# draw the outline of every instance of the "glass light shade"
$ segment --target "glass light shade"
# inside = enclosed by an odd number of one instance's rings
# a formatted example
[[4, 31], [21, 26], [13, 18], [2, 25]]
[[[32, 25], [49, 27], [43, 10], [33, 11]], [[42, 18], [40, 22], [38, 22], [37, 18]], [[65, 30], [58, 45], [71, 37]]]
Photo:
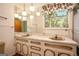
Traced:
[[15, 18], [19, 18], [17, 17], [19, 16], [16, 12], [14, 16]]
[[23, 17], [22, 20], [25, 21], [26, 21], [26, 17]]
[[35, 7], [34, 6], [30, 6], [30, 11], [35, 11]]
[[27, 15], [26, 11], [23, 11], [22, 14], [22, 16], [26, 16]]
[[51, 12], [48, 13], [51, 14]]
[[39, 16], [40, 16], [40, 12], [37, 12], [36, 15]]
[[33, 19], [35, 17], [32, 15], [30, 15], [30, 19]]
[[18, 16], [19, 19], [21, 19], [21, 16]]

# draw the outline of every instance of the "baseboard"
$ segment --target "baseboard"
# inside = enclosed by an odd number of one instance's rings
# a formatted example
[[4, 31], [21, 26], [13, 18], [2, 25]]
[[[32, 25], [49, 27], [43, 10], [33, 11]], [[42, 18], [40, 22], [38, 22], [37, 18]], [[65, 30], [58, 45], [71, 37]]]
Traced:
[[12, 56], [24, 56], [22, 55], [17, 53]]

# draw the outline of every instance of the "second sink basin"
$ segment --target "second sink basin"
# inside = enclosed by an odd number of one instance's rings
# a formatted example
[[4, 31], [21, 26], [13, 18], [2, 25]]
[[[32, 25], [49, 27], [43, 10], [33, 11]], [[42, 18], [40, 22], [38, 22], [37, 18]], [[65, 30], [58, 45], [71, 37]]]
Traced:
[[64, 37], [63, 36], [59, 36], [55, 35], [56, 36], [50, 36], [49, 39], [56, 40], [64, 40]]

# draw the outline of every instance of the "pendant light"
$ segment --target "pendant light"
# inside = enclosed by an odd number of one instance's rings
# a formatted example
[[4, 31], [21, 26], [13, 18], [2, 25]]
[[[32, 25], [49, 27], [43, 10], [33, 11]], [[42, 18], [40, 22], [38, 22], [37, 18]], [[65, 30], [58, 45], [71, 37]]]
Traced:
[[33, 19], [34, 17], [35, 16], [31, 13], [33, 12], [30, 12], [30, 19]]
[[23, 17], [19, 16], [18, 15], [18, 19], [21, 19]]
[[26, 21], [26, 18], [28, 17], [22, 17], [22, 21]]
[[16, 12], [14, 16], [16, 17], [14, 18], [18, 18], [18, 16], [19, 16]]
[[30, 7], [30, 11], [33, 11], [31, 12], [35, 11], [35, 6], [34, 8], [33, 4], [32, 3]]
[[36, 14], [38, 16], [40, 16], [40, 13], [38, 8]]
[[15, 5], [15, 12], [14, 17], [17, 18], [18, 18], [19, 14], [18, 16], [17, 9], [17, 7]]
[[40, 12], [39, 11], [35, 13], [37, 14], [35, 15], [40, 16]]
[[33, 19], [35, 17], [32, 15], [30, 15], [30, 19]]
[[23, 13], [22, 11], [22, 16], [26, 16], [27, 14], [25, 10], [25, 3], [23, 7], [24, 7]]

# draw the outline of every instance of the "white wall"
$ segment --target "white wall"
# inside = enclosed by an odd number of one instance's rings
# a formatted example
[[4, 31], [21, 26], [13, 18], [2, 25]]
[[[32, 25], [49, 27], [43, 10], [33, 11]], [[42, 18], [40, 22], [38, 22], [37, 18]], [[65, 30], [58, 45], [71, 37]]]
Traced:
[[75, 14], [74, 19], [74, 39], [79, 45], [79, 9], [78, 12]]
[[[39, 9], [40, 13], [42, 8], [40, 7], [44, 4], [34, 4], [34, 5], [36, 9], [34, 10], [36, 11], [32, 12], [33, 16], [34, 14], [34, 19], [27, 19], [28, 23], [27, 27], [28, 25], [28, 31], [33, 33], [37, 32], [35, 33], [42, 33], [46, 34], [51, 35], [57, 34], [69, 37], [70, 38], [72, 38], [72, 26], [73, 14], [72, 13], [74, 12], [69, 12], [68, 19], [69, 29], [70, 30], [66, 31], [63, 29], [54, 29], [56, 30], [52, 29], [45, 29], [44, 26], [44, 21], [43, 23], [44, 20], [43, 15], [39, 16], [36, 16], [36, 12], [34, 12], [37, 11], [39, 7]], [[30, 6], [29, 4], [26, 4], [26, 9], [28, 14], [30, 11], [28, 10]], [[19, 5], [21, 4], [17, 4], [19, 8], [23, 8]], [[18, 10], [19, 13], [21, 10]], [[27, 8], [27, 6], [28, 6], [28, 7]]]
[[3, 16], [9, 18], [6, 20], [0, 18], [0, 40], [4, 41], [5, 43], [5, 54], [8, 55], [14, 55], [15, 54], [15, 50], [14, 43], [15, 42], [14, 37], [14, 27], [13, 29], [14, 23], [14, 11], [13, 4], [1, 4], [0, 2], [0, 16]]
[[[57, 34], [62, 35], [67, 37], [72, 38], [72, 24], [73, 16], [73, 12], [69, 12], [68, 19], [69, 29], [70, 30], [66, 31], [63, 29], [45, 29], [44, 26], [44, 20], [43, 15], [39, 16], [36, 16], [35, 14], [35, 18], [29, 21], [32, 21], [28, 23], [33, 25], [29, 25], [30, 28], [31, 26], [31, 31], [38, 33], [43, 33], [48, 35], [52, 35]], [[32, 22], [32, 23], [31, 24], [31, 22]]]

